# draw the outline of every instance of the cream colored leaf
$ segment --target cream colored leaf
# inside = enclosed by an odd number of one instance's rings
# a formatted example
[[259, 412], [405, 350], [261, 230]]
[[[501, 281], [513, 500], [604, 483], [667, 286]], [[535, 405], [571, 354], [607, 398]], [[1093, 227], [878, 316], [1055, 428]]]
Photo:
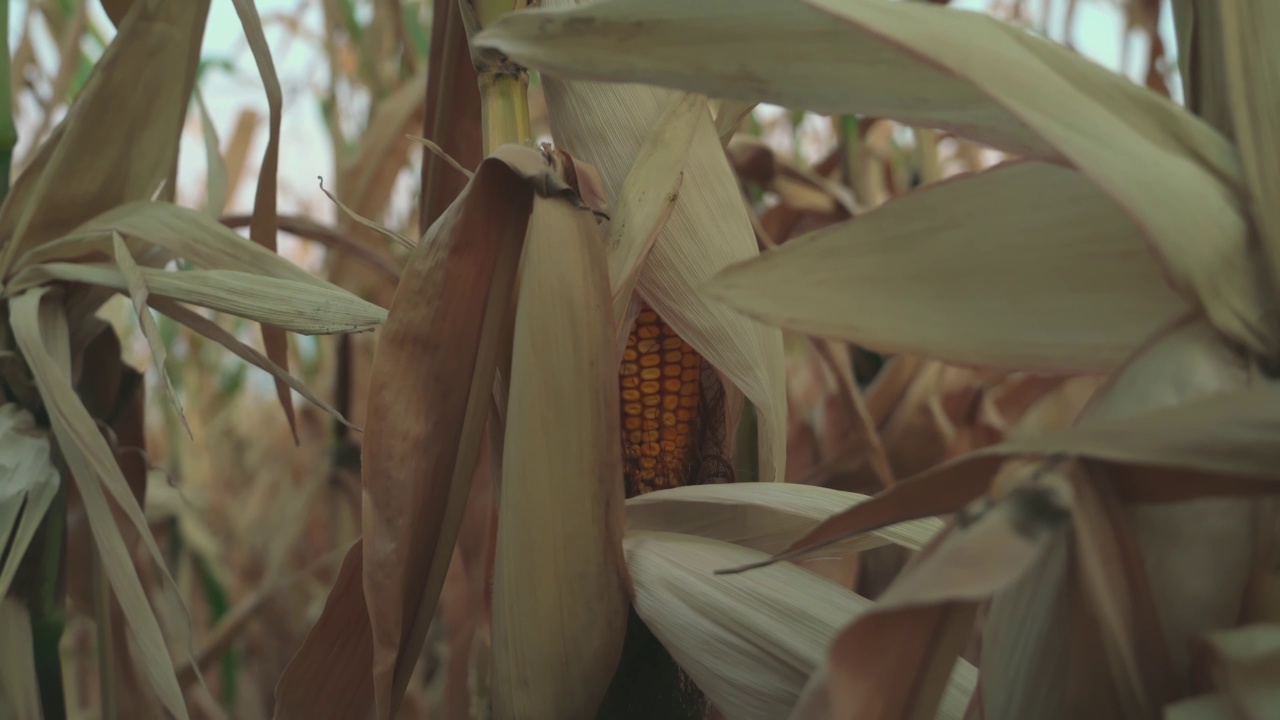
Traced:
[[[635, 587], [634, 608], [653, 633], [719, 709], [731, 720], [774, 720], [788, 716], [813, 672], [823, 663], [830, 643], [843, 626], [873, 606], [873, 602], [797, 566], [781, 563], [740, 575], [718, 576], [715, 570], [765, 559], [764, 553], [711, 539], [662, 532], [634, 532], [625, 537], [627, 561]], [[951, 686], [966, 698], [972, 693], [976, 673], [961, 659], [952, 677]], [[939, 716], [960, 719], [961, 714]]]
[[189, 437], [192, 433], [179, 400], [170, 379], [166, 365], [167, 354], [159, 328], [149, 310], [147, 304], [149, 291], [141, 269], [134, 260], [122, 237], [117, 233], [113, 233], [113, 246], [115, 262], [123, 277], [143, 334], [151, 351], [156, 369], [161, 378], [165, 391]]
[[627, 602], [621, 544], [623, 487], [618, 439], [620, 424], [606, 260], [593, 216], [562, 199], [535, 198], [521, 267], [504, 442], [493, 591], [493, 713], [495, 720], [593, 720], [619, 660], [626, 628]]
[[[830, 516], [867, 499], [865, 495], [816, 486], [787, 483], [731, 483], [688, 486], [651, 492], [626, 500], [627, 532], [651, 531], [687, 534], [738, 544], [768, 554], [778, 554]], [[834, 557], [859, 552], [892, 543], [915, 550], [920, 549], [943, 525], [935, 517], [886, 527], [827, 547], [812, 557]]]
[[1058, 166], [1025, 161], [923, 188], [856, 218], [794, 240], [775, 251], [722, 272], [708, 289], [714, 296], [767, 323], [810, 334], [853, 341], [881, 351], [924, 355], [959, 363], [1009, 368], [1063, 371], [1103, 371], [1118, 365], [1146, 339], [1188, 309], [1169, 288], [1132, 222], [1081, 174]]
[[162, 555], [110, 449], [94, 421], [77, 396], [71, 381], [68, 329], [58, 297], [49, 295], [49, 289], [41, 286], [10, 299], [10, 323], [16, 343], [27, 360], [35, 379], [61, 452], [80, 492], [93, 538], [132, 637], [144, 671], [166, 709], [181, 720], [189, 717], [161, 629], [134, 567], [129, 549], [125, 546], [104, 488], [138, 531], [158, 569], [172, 586]]
[[674, 97], [645, 139], [621, 187], [606, 238], [615, 323], [619, 333], [626, 334], [630, 328], [625, 321], [632, 294], [643, 264], [674, 209], [683, 179], [683, 170], [699, 120], [707, 112], [705, 97], [693, 94], [682, 94]]
[[[198, 270], [175, 272], [139, 268], [145, 284], [154, 295], [209, 308], [301, 334], [324, 334], [354, 332], [371, 329], [385, 320], [386, 311], [347, 292], [284, 279], [269, 278], [232, 270]], [[31, 267], [19, 274], [6, 289], [8, 293], [14, 293], [55, 280], [66, 280], [89, 283], [122, 291], [128, 291], [128, 284], [118, 268], [104, 265], [81, 263], [47, 263]]]
[[40, 698], [40, 685], [36, 674], [34, 648], [30, 616], [22, 602], [14, 598], [9, 598], [0, 593], [0, 716], [9, 720], [43, 720]]
[[33, 416], [20, 405], [11, 402], [0, 406], [0, 546], [7, 548], [0, 570], [0, 598], [6, 597], [17, 570], [45, 514], [57, 493], [60, 483], [60, 478], [51, 458], [51, 446], [46, 433], [37, 427]]
[[846, 0], [614, 0], [568, 10], [536, 10], [505, 17], [477, 37], [477, 47], [496, 47], [517, 61], [564, 78], [646, 83], [744, 100], [761, 100], [828, 113], [857, 113], [947, 130], [1018, 153], [1072, 164], [1113, 198], [1152, 242], [1177, 288], [1192, 302], [1204, 306], [1217, 327], [1256, 351], [1280, 348], [1276, 327], [1267, 319], [1266, 297], [1239, 191], [1240, 163], [1229, 141], [1204, 122], [1164, 98], [1047, 39], [982, 14], [922, 3]]
[[331, 284], [312, 275], [302, 268], [242, 236], [203, 213], [169, 203], [139, 202], [120, 206], [86, 222], [63, 237], [48, 243], [24, 256], [15, 267], [18, 271], [45, 262], [79, 259], [87, 255], [101, 255], [104, 260], [112, 257], [112, 233], [118, 233], [127, 238], [135, 238], [164, 251], [167, 258], [182, 258], [200, 268], [242, 271], [336, 288]]
[[[761, 480], [780, 481], [785, 465], [786, 422], [784, 365], [781, 333], [747, 319], [701, 292], [702, 285], [720, 269], [758, 255], [755, 236], [741, 198], [739, 186], [722, 148], [708, 111], [700, 114], [686, 161], [678, 202], [642, 267], [637, 287], [638, 295], [722, 374], [749, 398], [760, 419], [758, 434]], [[622, 186], [650, 132], [676, 97], [673, 92], [637, 85], [565, 83], [543, 75], [553, 137], [560, 148], [596, 167], [605, 182], [611, 207], [619, 206]], [[566, 4], [566, 0], [556, 0], [545, 4]]]

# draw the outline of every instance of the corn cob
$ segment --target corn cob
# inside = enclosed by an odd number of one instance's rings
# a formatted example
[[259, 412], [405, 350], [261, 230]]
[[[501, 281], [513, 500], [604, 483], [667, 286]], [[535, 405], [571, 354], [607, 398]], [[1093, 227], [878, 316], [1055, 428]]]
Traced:
[[648, 306], [642, 306], [628, 339], [619, 372], [624, 470], [627, 497], [689, 484], [700, 433], [701, 356]]

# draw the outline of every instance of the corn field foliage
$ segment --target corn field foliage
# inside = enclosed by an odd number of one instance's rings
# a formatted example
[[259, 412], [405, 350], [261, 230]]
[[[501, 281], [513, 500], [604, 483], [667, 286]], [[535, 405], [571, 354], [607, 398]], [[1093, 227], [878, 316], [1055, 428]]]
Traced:
[[[285, 9], [251, 0], [4, 0], [0, 88], [0, 719], [491, 720], [1269, 720], [1280, 715], [1280, 4], [1270, 0], [539, 0], [304, 0]], [[1089, 55], [1079, 27], [1107, 15], [1121, 28], [1119, 68]], [[302, 85], [279, 62], [300, 46], [317, 59]], [[230, 56], [207, 50], [222, 17], [237, 22]], [[296, 186], [294, 163], [330, 163], [317, 185]], [[255, 98], [229, 115], [221, 101], [230, 80]], [[320, 141], [291, 129], [309, 112]]]

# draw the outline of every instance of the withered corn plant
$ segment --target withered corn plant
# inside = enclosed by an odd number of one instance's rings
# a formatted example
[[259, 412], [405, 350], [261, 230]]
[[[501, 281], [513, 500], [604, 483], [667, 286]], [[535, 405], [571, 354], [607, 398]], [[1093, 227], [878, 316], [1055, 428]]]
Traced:
[[[0, 449], [0, 716], [26, 719], [67, 717], [58, 640], [65, 620], [77, 612], [95, 618], [100, 718], [190, 717], [189, 706], [209, 699], [192, 666], [189, 626], [178, 620], [184, 611], [143, 511], [148, 465], [144, 448], [144, 387], [140, 373], [124, 363], [115, 330], [96, 313], [116, 293], [130, 298], [161, 378], [166, 378], [165, 353], [152, 311], [164, 314], [275, 376], [288, 421], [293, 422], [291, 391], [329, 408], [288, 372], [283, 333], [328, 334], [369, 330], [384, 320], [386, 312], [276, 256], [275, 178], [281, 94], [253, 4], [235, 2], [266, 88], [272, 117], [248, 240], [218, 222], [214, 214], [174, 203], [179, 134], [191, 103], [209, 3], [135, 0], [103, 3], [118, 31], [76, 95], [65, 116], [34, 151], [0, 204], [0, 272], [4, 317]], [[198, 309], [227, 313], [262, 324], [265, 355], [242, 342]], [[2, 98], [6, 163], [14, 140], [7, 83]], [[178, 398], [166, 379], [161, 384], [175, 406]]]
[[[622, 94], [639, 82], [744, 103], [763, 101], [821, 112], [879, 117], [968, 138], [1008, 154], [999, 166], [927, 186], [721, 272], [696, 290], [770, 326], [966, 365], [1050, 374], [1103, 373], [1107, 377], [1071, 428], [1012, 438], [907, 479], [827, 520], [765, 563], [743, 564], [739, 578], [906, 520], [949, 515], [945, 525], [869, 610], [843, 626], [789, 717], [919, 718], [933, 716], [977, 618], [981, 620], [979, 680], [966, 716], [994, 718], [1258, 718], [1275, 716], [1280, 662], [1276, 494], [1280, 390], [1274, 382], [1280, 345], [1280, 223], [1275, 200], [1280, 192], [1280, 50], [1280, 7], [1266, 0], [1173, 1], [1185, 105], [1181, 106], [1043, 38], [989, 17], [930, 4], [876, 0], [608, 0], [511, 13], [481, 31], [473, 46], [572, 85]], [[565, 129], [565, 144], [608, 171], [610, 162]]]
[[[374, 355], [362, 450], [363, 537], [349, 552], [319, 620], [277, 686], [277, 718], [397, 717], [432, 624], [481, 452], [489, 452], [497, 504], [490, 554], [480, 570], [493, 584], [484, 609], [490, 622], [473, 654], [477, 715], [499, 718], [783, 717], [792, 709], [840, 626], [871, 607], [871, 601], [794, 564], [720, 578], [712, 570], [764, 560], [815, 528], [822, 517], [867, 499], [851, 493], [783, 483], [786, 416], [781, 334], [704, 295], [700, 287], [725, 268], [758, 255], [756, 236], [723, 146], [750, 105], [718, 104], [714, 117], [706, 96], [639, 87], [568, 84], [543, 76], [554, 145], [532, 148], [525, 69], [472, 44], [485, 159], [474, 169], [449, 161], [439, 172], [458, 172], [468, 182], [411, 253]], [[892, 543], [918, 550], [941, 525], [930, 519], [886, 529], [841, 547], [847, 554]], [[435, 15], [472, 35], [517, 8], [500, 3], [461, 3]], [[976, 681], [972, 665], [953, 656], [940, 717], [961, 718]], [[436, 155], [467, 145], [456, 135], [431, 148]], [[742, 474], [763, 483], [726, 484]]]

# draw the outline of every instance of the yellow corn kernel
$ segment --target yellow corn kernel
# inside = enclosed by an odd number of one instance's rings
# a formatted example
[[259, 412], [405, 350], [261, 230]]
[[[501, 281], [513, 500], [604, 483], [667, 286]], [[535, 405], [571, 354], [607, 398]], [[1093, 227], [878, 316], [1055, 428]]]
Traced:
[[626, 496], [631, 497], [655, 490], [675, 487], [687, 484], [699, 421], [700, 373], [701, 357], [685, 342], [649, 307], [643, 305], [628, 339], [619, 373], [619, 386], [622, 399], [622, 435]]

